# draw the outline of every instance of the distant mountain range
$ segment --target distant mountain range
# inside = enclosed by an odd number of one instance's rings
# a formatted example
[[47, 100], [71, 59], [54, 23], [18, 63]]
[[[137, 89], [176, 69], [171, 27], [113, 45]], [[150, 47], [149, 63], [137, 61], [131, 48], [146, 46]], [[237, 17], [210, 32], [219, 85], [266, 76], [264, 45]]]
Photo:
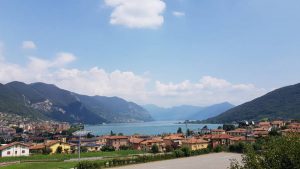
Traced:
[[194, 106], [186, 105], [173, 107], [169, 108], [165, 108], [159, 107], [155, 105], [145, 105], [143, 106], [151, 115], [155, 120], [203, 120], [208, 118], [213, 117], [222, 113], [235, 106], [227, 102], [223, 102], [225, 103], [216, 104], [211, 106], [206, 107]]
[[16, 114], [35, 119], [50, 119], [58, 121], [64, 121], [73, 123], [78, 122], [90, 124], [96, 124], [106, 122], [126, 122], [149, 121], [153, 120], [150, 114], [142, 107], [132, 102], [128, 102], [123, 99], [116, 97], [92, 96], [87, 96], [78, 94], [65, 90], [59, 88], [54, 85], [42, 83], [37, 83], [27, 84], [20, 82], [13, 82], [5, 84], [0, 84], [0, 112]]
[[295, 84], [297, 85], [293, 85], [277, 89], [261, 97], [255, 99], [251, 101], [231, 109], [215, 117], [207, 119], [203, 122], [212, 123], [223, 123], [236, 121], [247, 120], [260, 120], [264, 118], [275, 119], [300, 119], [300, 84]]

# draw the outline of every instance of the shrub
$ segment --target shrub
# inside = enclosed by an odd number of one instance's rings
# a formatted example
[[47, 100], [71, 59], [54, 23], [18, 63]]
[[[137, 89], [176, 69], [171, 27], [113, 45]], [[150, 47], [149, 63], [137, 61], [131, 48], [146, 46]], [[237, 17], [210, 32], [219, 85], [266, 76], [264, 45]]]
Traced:
[[158, 145], [154, 144], [153, 146], [152, 144], [151, 151], [151, 152], [155, 154], [155, 153], [159, 153], [159, 149]]
[[102, 168], [103, 164], [101, 165], [102, 164], [98, 162], [88, 161], [84, 161], [80, 162], [77, 164], [75, 168], [78, 169], [98, 169]]
[[106, 145], [102, 147], [101, 150], [102, 151], [108, 152], [111, 151], [115, 151], [115, 148], [110, 146], [106, 146]]
[[271, 137], [265, 140], [262, 144], [262, 151], [255, 151], [254, 147], [249, 145], [246, 146], [246, 153], [242, 160], [243, 164], [239, 164], [237, 161], [233, 161], [231, 165], [231, 169], [288, 169], [296, 169], [300, 168], [300, 135], [291, 135], [286, 137], [279, 136], [275, 137]]
[[184, 154], [185, 157], [187, 157], [191, 156], [191, 149], [188, 147], [182, 147], [181, 150]]
[[176, 150], [173, 152], [176, 158], [177, 156], [177, 158], [184, 157], [185, 156], [184, 152], [180, 149]]
[[47, 155], [51, 153], [53, 151], [49, 148], [45, 147], [42, 149], [42, 154]]
[[62, 152], [63, 151], [61, 146], [58, 146], [56, 150], [57, 155], [58, 154], [61, 154]]

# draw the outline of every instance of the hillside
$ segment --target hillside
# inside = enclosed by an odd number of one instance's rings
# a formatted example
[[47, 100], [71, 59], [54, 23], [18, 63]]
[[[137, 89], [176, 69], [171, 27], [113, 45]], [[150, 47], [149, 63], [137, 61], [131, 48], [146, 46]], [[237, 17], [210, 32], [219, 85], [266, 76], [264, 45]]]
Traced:
[[203, 120], [209, 118], [214, 117], [234, 107], [236, 107], [235, 106], [227, 102], [222, 103], [218, 104], [217, 104], [206, 107], [200, 111], [194, 114], [187, 119], [191, 120]]
[[0, 83], [0, 112], [16, 114], [34, 119], [50, 119], [60, 121], [65, 121], [73, 123], [76, 122], [80, 122], [90, 124], [94, 124], [106, 122], [124, 122], [147, 121], [153, 120], [148, 112], [137, 104], [127, 101], [117, 97], [89, 96], [80, 95], [66, 90], [61, 89], [53, 85], [42, 83], [27, 84], [20, 82], [12, 82], [4, 85]]
[[165, 108], [159, 107], [155, 105], [147, 105], [143, 106], [151, 115], [155, 120], [201, 120], [206, 119], [210, 117], [213, 117], [220, 114], [233, 107], [235, 107], [231, 104], [226, 102], [225, 103], [217, 104], [206, 107], [194, 106], [187, 105], [177, 106], [169, 108]]
[[295, 85], [289, 86], [277, 89], [263, 96], [229, 110], [223, 113], [218, 116], [205, 120], [204, 122], [211, 123], [221, 123], [237, 121], [244, 120], [259, 120], [264, 118], [275, 119], [300, 119], [300, 83]]

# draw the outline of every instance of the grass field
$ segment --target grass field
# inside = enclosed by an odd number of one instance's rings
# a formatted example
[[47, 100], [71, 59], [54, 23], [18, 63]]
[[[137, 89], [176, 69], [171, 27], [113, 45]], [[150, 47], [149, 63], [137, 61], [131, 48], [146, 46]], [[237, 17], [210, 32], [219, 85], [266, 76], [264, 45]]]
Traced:
[[[22, 161], [20, 162], [29, 161], [62, 161], [67, 160], [72, 158], [76, 158], [79, 156], [76, 154], [55, 154], [51, 155], [34, 155], [26, 157], [8, 157], [0, 158], [0, 163], [3, 162]], [[144, 153], [143, 151], [129, 150], [124, 150], [122, 151], [104, 152], [97, 152], [81, 153], [81, 156], [82, 158], [87, 157], [100, 157], [121, 156], [125, 156], [133, 154], [140, 154]]]
[[45, 162], [41, 163], [23, 163], [15, 165], [3, 167], [0, 167], [2, 169], [69, 169], [74, 167], [77, 163], [78, 162]]
[[[3, 167], [0, 167], [2, 169], [69, 169], [74, 167], [77, 163], [78, 162], [64, 162], [62, 161], [67, 160], [72, 158], [76, 158], [79, 156], [76, 154], [54, 154], [52, 155], [35, 155], [27, 157], [12, 157], [0, 158], [0, 162], [4, 162], [21, 161], [21, 163]], [[130, 155], [137, 154], [141, 154], [146, 153], [142, 151], [130, 150], [124, 150], [124, 151], [102, 152], [97, 152], [81, 153], [81, 157], [83, 158], [88, 157], [124, 157]], [[38, 162], [29, 162], [31, 161], [40, 161]]]

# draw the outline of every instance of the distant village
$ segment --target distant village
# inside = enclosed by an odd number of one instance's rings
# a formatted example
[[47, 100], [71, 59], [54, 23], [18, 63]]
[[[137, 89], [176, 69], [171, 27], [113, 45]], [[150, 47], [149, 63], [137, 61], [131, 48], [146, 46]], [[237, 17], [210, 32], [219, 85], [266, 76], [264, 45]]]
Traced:
[[[36, 122], [31, 122], [16, 116], [15, 118], [11, 117], [12, 121], [2, 120], [8, 118], [1, 118], [0, 123], [0, 139], [1, 143], [0, 150], [0, 157], [28, 156], [36, 154], [77, 153], [79, 144], [82, 152], [113, 151], [133, 149], [149, 152], [156, 146], [158, 152], [167, 152], [184, 147], [188, 147], [192, 150], [201, 150], [209, 147], [214, 148], [218, 146], [228, 146], [240, 143], [253, 143], [259, 138], [268, 136], [275, 133], [285, 135], [289, 133], [300, 133], [300, 123], [297, 121], [284, 121], [280, 120], [272, 121], [262, 121], [257, 123], [245, 121], [235, 124], [225, 124], [217, 129], [210, 129], [206, 126], [197, 130], [190, 130], [184, 131], [181, 127], [172, 134], [168, 134], [152, 136], [142, 135], [136, 135], [126, 136], [121, 133], [115, 135], [112, 131], [110, 135], [99, 136], [95, 136], [90, 133], [81, 137], [73, 135], [74, 132], [83, 129], [83, 125], [71, 125], [68, 123], [50, 121]], [[5, 115], [0, 113], [1, 117]]]

